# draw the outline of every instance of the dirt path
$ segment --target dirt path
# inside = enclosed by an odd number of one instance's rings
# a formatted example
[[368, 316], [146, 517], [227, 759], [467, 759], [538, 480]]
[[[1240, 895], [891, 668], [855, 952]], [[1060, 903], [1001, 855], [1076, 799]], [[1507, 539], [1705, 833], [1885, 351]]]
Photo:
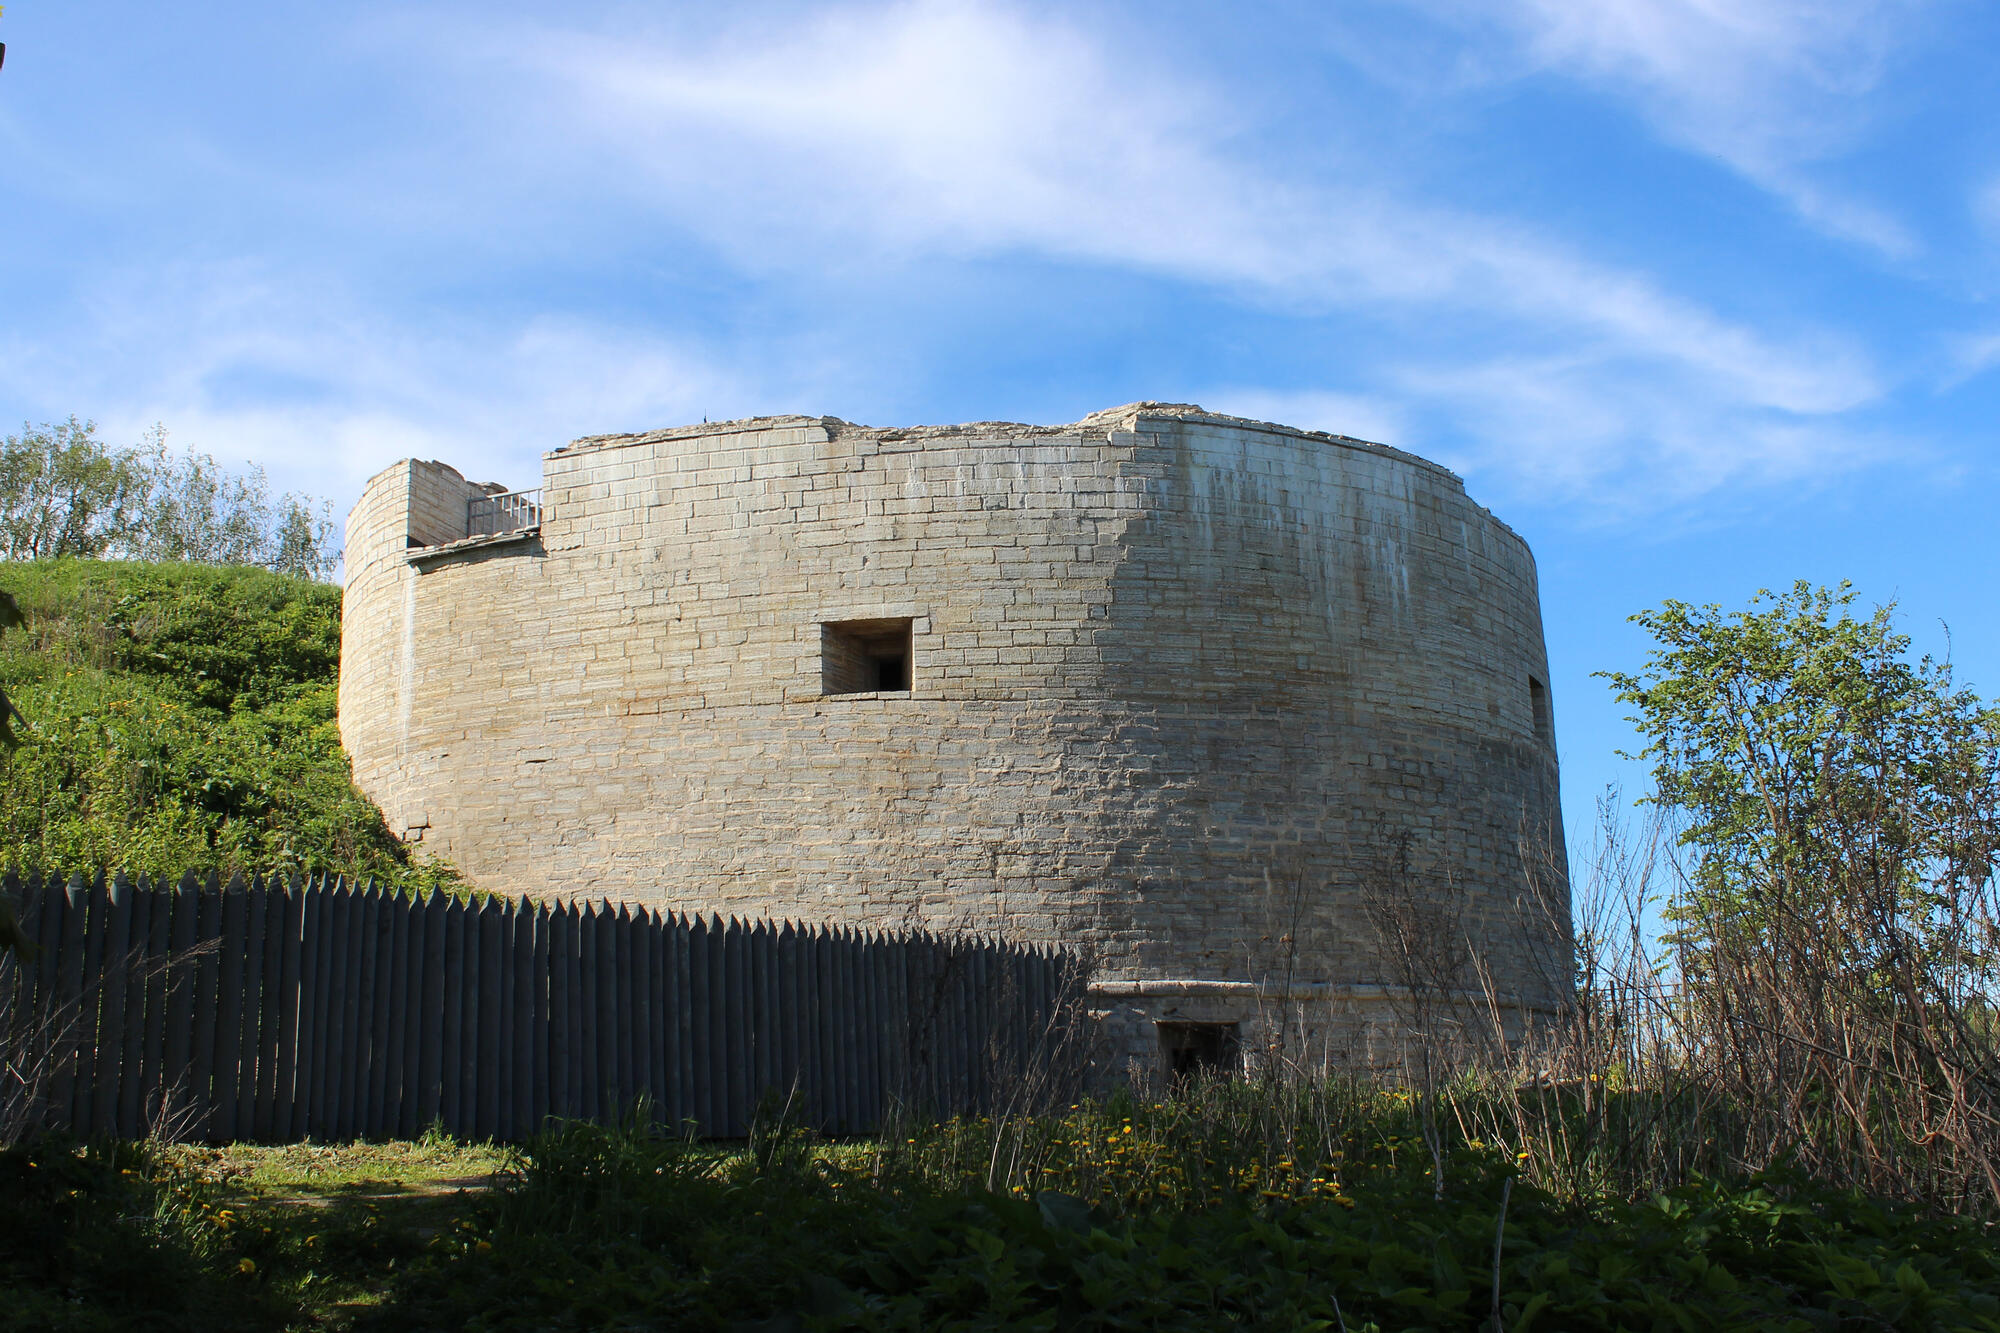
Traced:
[[438, 1177], [403, 1183], [366, 1181], [333, 1186], [322, 1189], [297, 1189], [281, 1192], [243, 1190], [240, 1195], [245, 1202], [260, 1206], [292, 1206], [318, 1208], [347, 1203], [417, 1202], [459, 1195], [480, 1195], [491, 1191], [500, 1182], [496, 1173], [456, 1177]]

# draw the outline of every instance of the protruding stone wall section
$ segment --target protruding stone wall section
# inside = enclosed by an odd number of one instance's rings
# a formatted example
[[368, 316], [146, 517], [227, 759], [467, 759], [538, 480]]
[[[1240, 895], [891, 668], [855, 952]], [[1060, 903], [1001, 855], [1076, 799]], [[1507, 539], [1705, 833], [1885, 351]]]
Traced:
[[[1249, 1049], [1269, 1027], [1272, 989], [1323, 997], [1346, 1050], [1367, 1037], [1392, 973], [1368, 920], [1369, 887], [1399, 848], [1446, 867], [1457, 920], [1474, 933], [1503, 998], [1544, 1004], [1558, 992], [1559, 931], [1520, 905], [1529, 860], [1562, 861], [1553, 729], [1534, 566], [1526, 546], [1440, 467], [1381, 445], [1142, 403], [1059, 428], [996, 424], [877, 431], [826, 418], [785, 417], [580, 440], [546, 458], [539, 533], [494, 546], [440, 547], [433, 540], [475, 487], [443, 465], [403, 463], [372, 480], [352, 520], [340, 713], [357, 780], [406, 831], [495, 891], [603, 894], [690, 910], [982, 930], [1096, 953], [1109, 1032], [1131, 1053], [1155, 1051], [1150, 1025], [1238, 1023]], [[828, 627], [908, 626], [908, 690], [858, 689], [870, 636]]]
[[[476, 592], [463, 607], [434, 594], [462, 578], [448, 567], [488, 559], [498, 551], [448, 549], [467, 540], [467, 506], [472, 499], [506, 490], [497, 483], [474, 484], [444, 463], [403, 460], [371, 478], [348, 519], [339, 712], [342, 739], [354, 766], [355, 781], [382, 807], [391, 830], [409, 842], [435, 845], [432, 811], [456, 810], [450, 791], [459, 778], [450, 768], [449, 684], [454, 670], [434, 657], [440, 650], [482, 656], [497, 650], [496, 627], [517, 623], [516, 607], [488, 601], [486, 589], [502, 590], [523, 577], [524, 569], [497, 567], [475, 577]], [[511, 556], [538, 556], [540, 547], [513, 537], [504, 542]], [[441, 719], [433, 702], [440, 687], [446, 690]], [[426, 736], [444, 740], [424, 749]]]
[[506, 489], [498, 484], [481, 485], [469, 482], [453, 468], [438, 462], [418, 462], [411, 460], [408, 536], [410, 546], [441, 546], [468, 537], [468, 506], [472, 500]]

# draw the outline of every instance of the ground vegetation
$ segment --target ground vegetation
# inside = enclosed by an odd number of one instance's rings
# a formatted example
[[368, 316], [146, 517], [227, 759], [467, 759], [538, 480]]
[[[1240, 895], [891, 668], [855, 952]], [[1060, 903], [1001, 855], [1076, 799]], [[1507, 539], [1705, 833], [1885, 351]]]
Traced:
[[[1698, 1177], [1643, 1199], [1576, 1203], [1533, 1183], [1535, 1166], [1504, 1146], [1446, 1131], [1453, 1186], [1437, 1198], [1420, 1115], [1408, 1094], [1339, 1082], [1287, 1092], [1282, 1112], [1260, 1085], [1198, 1083], [1158, 1101], [1118, 1098], [1033, 1118], [1034, 1150], [1000, 1183], [992, 1152], [1008, 1131], [991, 1120], [904, 1125], [877, 1141], [827, 1144], [768, 1118], [748, 1145], [712, 1145], [636, 1127], [562, 1126], [515, 1150], [444, 1142], [225, 1150], [43, 1143], [0, 1153], [0, 1274], [37, 1328], [684, 1329], [1124, 1329], [1477, 1330], [1526, 1329], [2000, 1330], [2000, 1252], [1976, 1221], [1925, 1214], [1780, 1174], [1719, 1181]], [[1245, 1125], [1305, 1108], [1318, 1124], [1290, 1147], [1240, 1134]]]
[[111, 869], [175, 878], [185, 872], [335, 873], [414, 889], [458, 883], [448, 866], [416, 863], [384, 824], [379, 810], [353, 787], [335, 722], [341, 591], [328, 585], [252, 567], [170, 562], [109, 562], [65, 558], [9, 564], [4, 574], [27, 623], [0, 640], [0, 687], [30, 721], [16, 731], [22, 743], [0, 755], [0, 865], [61, 871]]

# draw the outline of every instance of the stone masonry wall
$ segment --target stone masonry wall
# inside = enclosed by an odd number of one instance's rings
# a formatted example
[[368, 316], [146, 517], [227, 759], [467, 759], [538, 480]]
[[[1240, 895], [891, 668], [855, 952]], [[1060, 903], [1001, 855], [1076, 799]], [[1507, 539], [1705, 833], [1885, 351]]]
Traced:
[[[1549, 870], [1550, 917], [1523, 903], [1529, 873], [1562, 864], [1555, 757], [1534, 563], [1525, 545], [1438, 466], [1383, 446], [1144, 403], [1054, 429], [1000, 424], [886, 431], [797, 416], [581, 440], [546, 457], [540, 531], [461, 542], [465, 499], [485, 492], [442, 464], [403, 462], [371, 480], [350, 521], [340, 714], [357, 781], [402, 832], [496, 891], [601, 896], [731, 914], [978, 930], [1093, 949], [1110, 1033], [1120, 1052], [1150, 1059], [1153, 1020], [1240, 1021], [1252, 1043], [1285, 1023], [1337, 1059], [1394, 1036], [1384, 997], [1400, 976], [1377, 927], [1387, 901], [1422, 902], [1431, 933], [1469, 938], [1504, 999], [1545, 1005], [1561, 985], [1567, 888]], [[823, 694], [824, 623], [910, 620], [911, 689]]]

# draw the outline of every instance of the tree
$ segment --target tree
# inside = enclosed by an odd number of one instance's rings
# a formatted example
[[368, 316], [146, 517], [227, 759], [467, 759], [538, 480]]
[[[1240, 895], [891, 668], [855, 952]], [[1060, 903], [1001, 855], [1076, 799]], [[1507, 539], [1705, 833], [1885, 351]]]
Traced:
[[178, 457], [167, 451], [165, 429], [157, 424], [146, 436], [143, 456], [149, 483], [141, 518], [133, 538], [134, 554], [144, 559], [223, 564], [264, 564], [269, 551], [272, 522], [268, 483], [262, 468], [252, 464], [246, 474], [233, 474], [220, 467], [212, 456], [190, 449]]
[[329, 505], [323, 500], [315, 507], [311, 497], [288, 492], [281, 500], [281, 512], [276, 524], [268, 567], [278, 573], [316, 580], [328, 577], [339, 562], [342, 551], [333, 543], [336, 532]]
[[165, 428], [156, 425], [135, 449], [111, 449], [96, 438], [94, 424], [70, 418], [66, 423], [24, 429], [0, 444], [0, 559], [125, 557], [161, 561], [259, 565], [300, 577], [324, 579], [340, 559], [330, 507], [305, 495], [290, 492], [273, 503], [264, 469], [252, 463], [241, 474], [222, 467], [212, 455], [189, 449], [177, 454], [168, 449]]
[[131, 451], [111, 450], [95, 437], [95, 423], [71, 417], [66, 421], [23, 430], [0, 441], [0, 558], [27, 559], [67, 556], [101, 557], [128, 539], [147, 495], [149, 478], [142, 460]]
[[1673, 910], [1680, 925], [1769, 930], [1780, 917], [1851, 927], [1858, 912], [1924, 935], [1960, 929], [1966, 902], [1990, 886], [2000, 842], [2000, 713], [1953, 684], [1950, 666], [1927, 657], [1910, 660], [1908, 637], [1895, 631], [1889, 606], [1859, 621], [1848, 614], [1856, 596], [1846, 584], [1833, 591], [1801, 582], [1789, 594], [1758, 593], [1750, 611], [1735, 613], [1673, 601], [1632, 618], [1661, 642], [1640, 674], [1607, 673], [1649, 743], [1637, 757], [1653, 759], [1654, 801], [1684, 816], [1680, 842], [1694, 853], [1689, 894]]
[[1609, 676], [1648, 742], [1656, 804], [1678, 819], [1687, 872], [1666, 905], [1671, 967], [1662, 979], [1675, 1059], [1713, 1105], [1728, 1108], [1737, 1161], [1789, 1162], [1836, 1182], [1956, 1211], [1975, 1198], [2000, 1206], [2000, 905], [1994, 877], [2000, 850], [2000, 713], [1954, 683], [1949, 664], [1912, 656], [1887, 607], [1856, 619], [1848, 585], [1830, 591], [1800, 582], [1787, 594], [1760, 593], [1743, 613], [1672, 601], [1634, 618], [1660, 641], [1642, 672]]

